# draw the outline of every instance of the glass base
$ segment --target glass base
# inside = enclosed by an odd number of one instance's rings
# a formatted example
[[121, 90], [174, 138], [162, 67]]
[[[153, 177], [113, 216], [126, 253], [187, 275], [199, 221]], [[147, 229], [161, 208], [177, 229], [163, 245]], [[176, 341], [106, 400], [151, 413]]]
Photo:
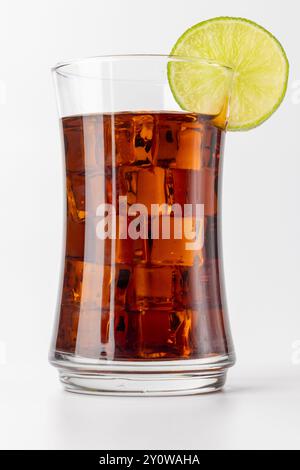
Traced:
[[219, 391], [224, 385], [226, 378], [227, 368], [234, 364], [234, 356], [215, 356], [208, 358], [195, 360], [131, 362], [125, 361], [97, 361], [56, 352], [55, 356], [51, 359], [51, 363], [58, 368], [60, 379], [67, 391], [78, 393], [101, 395], [134, 396], [169, 396], [192, 395]]

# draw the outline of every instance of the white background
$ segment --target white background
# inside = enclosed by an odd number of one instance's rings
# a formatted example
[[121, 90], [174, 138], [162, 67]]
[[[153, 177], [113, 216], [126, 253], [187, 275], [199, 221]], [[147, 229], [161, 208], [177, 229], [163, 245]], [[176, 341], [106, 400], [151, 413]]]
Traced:
[[[164, 448], [168, 449], [243, 448], [300, 448], [300, 355], [295, 342], [300, 339], [300, 212], [300, 148], [300, 96], [292, 87], [300, 85], [300, 14], [299, 2], [292, 0], [243, 0], [153, 0], [146, 2], [139, 0], [0, 0], [0, 146], [1, 152], [0, 209], [1, 219], [0, 242], [1, 251], [0, 264], [1, 307], [0, 320], [0, 448]], [[61, 155], [58, 125], [50, 67], [60, 60], [85, 56], [115, 53], [168, 53], [179, 35], [192, 24], [220, 14], [247, 17], [263, 25], [282, 41], [291, 65], [289, 88], [284, 103], [271, 119], [257, 129], [249, 132], [228, 134], [225, 152], [223, 237], [227, 293], [231, 323], [238, 361], [230, 373], [225, 391], [218, 394], [194, 397], [142, 399], [76, 396], [63, 392], [54, 369], [48, 365], [47, 356], [54, 318], [60, 261], [62, 224], [61, 215], [62, 194]]]

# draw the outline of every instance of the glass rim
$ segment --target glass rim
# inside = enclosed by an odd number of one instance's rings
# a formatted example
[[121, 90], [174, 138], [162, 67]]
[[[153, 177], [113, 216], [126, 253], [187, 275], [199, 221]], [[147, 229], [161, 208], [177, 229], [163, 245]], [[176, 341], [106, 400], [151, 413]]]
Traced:
[[75, 65], [86, 64], [90, 62], [92, 63], [97, 61], [99, 62], [122, 62], [136, 60], [171, 60], [176, 62], [180, 62], [206, 64], [217, 68], [221, 68], [229, 72], [233, 73], [233, 69], [229, 66], [214, 60], [199, 57], [168, 54], [148, 54], [123, 54], [101, 55], [73, 59], [59, 62], [51, 68], [51, 72], [64, 76], [80, 76], [80, 73], [68, 72], [67, 69]]

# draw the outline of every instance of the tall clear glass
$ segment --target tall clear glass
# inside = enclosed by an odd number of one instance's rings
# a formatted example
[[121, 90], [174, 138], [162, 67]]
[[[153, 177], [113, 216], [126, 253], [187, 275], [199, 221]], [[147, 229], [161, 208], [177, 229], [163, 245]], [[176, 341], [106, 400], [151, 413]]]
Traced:
[[61, 286], [50, 358], [67, 390], [86, 393], [128, 395], [170, 395], [193, 394], [218, 390], [224, 385], [227, 370], [234, 362], [234, 354], [228, 321], [223, 276], [220, 227], [221, 173], [230, 88], [221, 94], [213, 112], [211, 107], [213, 83], [209, 84], [207, 96], [192, 109], [184, 110], [173, 96], [167, 75], [172, 64], [192, 66], [194, 72], [199, 66], [199, 86], [203, 86], [203, 72], [207, 80], [218, 71], [228, 78], [229, 70], [224, 66], [199, 59], [169, 56], [147, 56], [96, 57], [58, 65], [54, 70], [65, 157], [66, 204], [65, 211], [65, 240]]

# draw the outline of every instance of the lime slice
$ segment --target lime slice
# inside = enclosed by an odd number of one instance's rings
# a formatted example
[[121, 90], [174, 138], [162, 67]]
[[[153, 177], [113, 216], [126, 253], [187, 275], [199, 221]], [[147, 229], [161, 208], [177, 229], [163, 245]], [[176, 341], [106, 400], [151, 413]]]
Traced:
[[[267, 119], [278, 107], [283, 99], [287, 87], [289, 64], [284, 50], [278, 40], [269, 32], [255, 23], [246, 19], [230, 17], [218, 17], [197, 24], [189, 29], [180, 37], [171, 51], [171, 55], [190, 57], [196, 57], [222, 64], [232, 69], [230, 108], [228, 130], [245, 130], [255, 127]], [[228, 89], [229, 74], [226, 74], [226, 67], [211, 66], [185, 62], [170, 61], [168, 65], [168, 76], [171, 89], [175, 99], [183, 109], [200, 113], [210, 111], [215, 111], [218, 102], [223, 99]], [[208, 103], [210, 99], [211, 110]]]

